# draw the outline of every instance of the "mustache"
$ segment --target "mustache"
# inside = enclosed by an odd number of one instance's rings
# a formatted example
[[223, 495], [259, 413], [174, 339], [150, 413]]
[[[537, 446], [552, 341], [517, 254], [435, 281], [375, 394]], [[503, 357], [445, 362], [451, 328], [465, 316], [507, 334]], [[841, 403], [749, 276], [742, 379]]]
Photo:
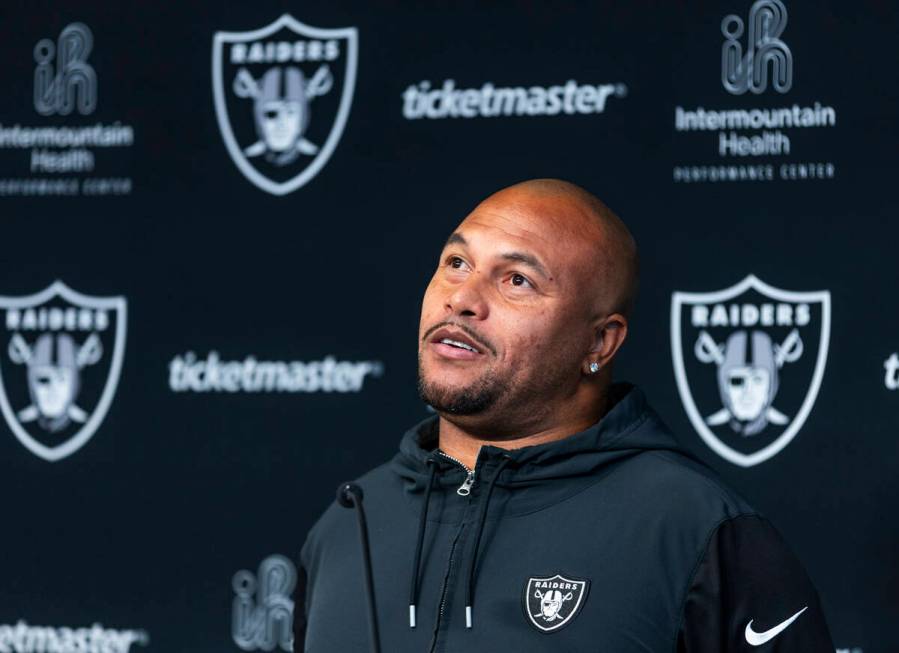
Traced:
[[489, 340], [483, 337], [470, 327], [464, 324], [446, 321], [434, 325], [427, 330], [422, 337], [422, 342], [426, 341], [428, 337], [440, 328], [449, 327], [457, 328], [462, 331], [472, 339], [476, 343], [482, 346], [491, 352], [495, 357], [497, 354], [496, 349]]

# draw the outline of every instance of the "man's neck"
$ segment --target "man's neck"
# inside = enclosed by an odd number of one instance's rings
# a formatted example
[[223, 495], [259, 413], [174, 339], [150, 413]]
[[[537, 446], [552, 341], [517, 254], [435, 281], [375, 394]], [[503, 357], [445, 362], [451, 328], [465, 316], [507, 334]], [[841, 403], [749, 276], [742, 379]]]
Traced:
[[485, 430], [479, 429], [476, 434], [458, 424], [454, 424], [441, 415], [439, 422], [439, 430], [438, 445], [441, 451], [463, 463], [468, 469], [474, 469], [481, 446], [489, 445], [509, 450], [538, 445], [563, 439], [588, 428], [599, 420], [607, 411], [607, 403], [605, 395], [601, 401], [595, 402], [590, 411], [582, 411], [566, 419], [558, 420], [552, 424], [533, 427], [520, 436], [498, 439], [490, 439], [480, 435]]

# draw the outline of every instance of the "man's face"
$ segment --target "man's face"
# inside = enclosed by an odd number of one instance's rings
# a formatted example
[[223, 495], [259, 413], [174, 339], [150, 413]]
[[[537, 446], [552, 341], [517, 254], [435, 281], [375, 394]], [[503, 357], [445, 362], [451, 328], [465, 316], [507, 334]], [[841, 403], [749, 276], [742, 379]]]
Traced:
[[475, 209], [448, 240], [423, 299], [419, 336], [419, 384], [422, 398], [440, 412], [462, 415], [487, 414], [498, 416], [524, 411], [540, 413], [551, 409], [553, 399], [572, 396], [580, 379], [580, 367], [592, 342], [591, 315], [595, 308], [595, 261], [598, 233], [585, 218], [572, 220], [555, 217], [561, 211], [548, 200], [530, 200], [526, 202], [486, 202]]

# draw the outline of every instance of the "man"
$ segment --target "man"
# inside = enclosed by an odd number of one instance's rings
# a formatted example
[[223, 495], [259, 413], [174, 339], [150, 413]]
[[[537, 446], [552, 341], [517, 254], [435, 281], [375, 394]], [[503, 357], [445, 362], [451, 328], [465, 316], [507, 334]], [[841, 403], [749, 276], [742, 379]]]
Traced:
[[[420, 396], [438, 413], [405, 433], [396, 458], [358, 479], [367, 512], [374, 593], [382, 650], [389, 652], [601, 651], [606, 653], [772, 651], [812, 653], [834, 652], [815, 589], [772, 526], [680, 448], [635, 386], [611, 383], [611, 363], [625, 339], [637, 282], [636, 245], [624, 224], [595, 197], [570, 183], [537, 179], [502, 190], [481, 203], [448, 238], [422, 304], [419, 345]], [[333, 504], [316, 524], [303, 547], [295, 613], [295, 650], [322, 653], [370, 650], [363, 558], [354, 514]]]

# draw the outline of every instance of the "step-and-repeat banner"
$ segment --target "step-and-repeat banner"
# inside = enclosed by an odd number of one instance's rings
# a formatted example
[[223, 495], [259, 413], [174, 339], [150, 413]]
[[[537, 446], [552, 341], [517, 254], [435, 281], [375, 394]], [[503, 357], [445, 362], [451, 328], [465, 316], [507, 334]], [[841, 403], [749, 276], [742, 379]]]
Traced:
[[837, 646], [847, 653], [894, 653], [899, 650], [899, 315], [897, 301], [899, 68], [896, 64], [897, 11], [887, 1], [727, 0], [723, 2], [304, 3], [264, 1], [248, 3], [23, 3], [4, 6], [0, 61], [0, 474], [4, 494], [0, 595], [0, 652], [290, 651], [295, 563], [307, 530], [333, 498], [335, 486], [392, 457], [403, 430], [428, 414], [415, 392], [419, 302], [445, 237], [478, 201], [503, 186], [532, 177], [562, 177], [592, 190], [623, 217], [637, 238], [642, 256], [642, 294], [615, 374], [640, 385], [680, 439], [777, 524], [819, 588]]

